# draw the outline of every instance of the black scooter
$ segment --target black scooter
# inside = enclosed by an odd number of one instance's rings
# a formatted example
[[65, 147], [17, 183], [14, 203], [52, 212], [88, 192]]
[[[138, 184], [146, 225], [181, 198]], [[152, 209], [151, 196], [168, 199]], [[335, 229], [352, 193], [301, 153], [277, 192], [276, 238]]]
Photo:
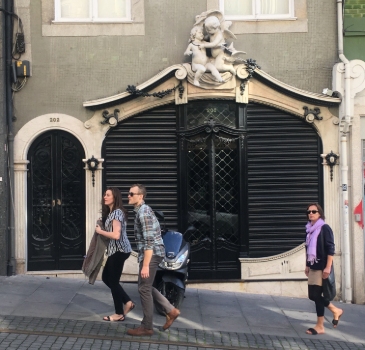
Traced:
[[[154, 282], [154, 287], [160, 291], [169, 301], [175, 308], [179, 309], [184, 299], [185, 289], [185, 285], [188, 275], [188, 267], [190, 251], [190, 243], [184, 240], [183, 235], [179, 232], [170, 231], [166, 228], [163, 211], [154, 211], [160, 222], [163, 221], [163, 227], [161, 227], [162, 235], [165, 247], [166, 255], [164, 259], [159, 265]], [[158, 314], [165, 315], [164, 310], [160, 309], [156, 303], [155, 306]], [[184, 234], [189, 231], [196, 229], [191, 225]]]

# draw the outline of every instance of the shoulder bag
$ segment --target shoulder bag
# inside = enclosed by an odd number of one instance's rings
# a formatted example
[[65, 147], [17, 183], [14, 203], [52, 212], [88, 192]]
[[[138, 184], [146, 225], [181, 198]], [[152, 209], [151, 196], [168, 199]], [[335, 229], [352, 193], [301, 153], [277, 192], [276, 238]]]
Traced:
[[[331, 271], [328, 278], [326, 279], [322, 279], [323, 297], [328, 300], [331, 301], [335, 298], [336, 294], [336, 287], [334, 269], [333, 263], [332, 262]], [[321, 231], [320, 236], [321, 234], [322, 252], [322, 256], [325, 257], [326, 255], [324, 249], [324, 241], [323, 234]]]

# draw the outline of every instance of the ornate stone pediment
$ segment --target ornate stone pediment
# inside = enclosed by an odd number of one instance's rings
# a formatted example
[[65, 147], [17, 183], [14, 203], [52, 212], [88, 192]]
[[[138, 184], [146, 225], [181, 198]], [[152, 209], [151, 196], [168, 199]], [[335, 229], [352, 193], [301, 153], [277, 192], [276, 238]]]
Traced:
[[[192, 57], [192, 63], [176, 64], [165, 69], [147, 81], [137, 86], [128, 85], [126, 92], [100, 99], [83, 102], [84, 107], [97, 110], [93, 118], [85, 123], [86, 128], [98, 125], [100, 129], [117, 125], [106, 122], [104, 110], [120, 110], [117, 116], [118, 122], [142, 111], [170, 103], [185, 104], [190, 100], [203, 99], [227, 99], [234, 100], [238, 103], [245, 103], [254, 102], [268, 105], [302, 117], [304, 105], [310, 111], [315, 111], [322, 107], [338, 106], [341, 102], [341, 98], [305, 91], [279, 81], [262, 70], [254, 59], [244, 59], [245, 52], [236, 50], [231, 42], [237, 37], [228, 29], [231, 23], [225, 20], [223, 14], [216, 10], [209, 10], [198, 15], [191, 31], [189, 44], [184, 54]], [[330, 113], [328, 109], [322, 109], [321, 118], [327, 118], [339, 119]], [[317, 118], [312, 118], [312, 114], [307, 118], [307, 122], [317, 122]], [[110, 122], [115, 120], [111, 117]]]

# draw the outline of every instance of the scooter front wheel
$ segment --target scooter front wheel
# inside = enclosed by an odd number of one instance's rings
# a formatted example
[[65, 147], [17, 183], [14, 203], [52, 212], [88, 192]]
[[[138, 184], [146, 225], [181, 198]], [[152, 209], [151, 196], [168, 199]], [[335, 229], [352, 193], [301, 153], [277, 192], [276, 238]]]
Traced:
[[[169, 282], [163, 282], [163, 281], [157, 286], [157, 290], [168, 299], [168, 300], [175, 308], [180, 309], [180, 307], [184, 299], [184, 295], [185, 291], [184, 289], [180, 288], [174, 284]], [[165, 315], [164, 311], [159, 305], [155, 304], [156, 310], [160, 315]]]

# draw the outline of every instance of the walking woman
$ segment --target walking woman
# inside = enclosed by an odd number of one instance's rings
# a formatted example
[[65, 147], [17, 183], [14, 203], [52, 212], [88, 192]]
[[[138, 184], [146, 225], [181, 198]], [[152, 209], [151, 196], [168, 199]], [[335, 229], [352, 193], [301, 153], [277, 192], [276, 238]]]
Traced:
[[107, 253], [108, 257], [102, 275], [102, 280], [111, 290], [115, 308], [115, 314], [102, 318], [106, 321], [124, 321], [126, 314], [134, 308], [135, 306], [131, 299], [119, 283], [125, 262], [131, 254], [132, 249], [126, 233], [127, 219], [127, 212], [123, 206], [121, 193], [117, 187], [109, 187], [104, 194], [102, 204], [102, 220], [105, 228], [105, 232], [99, 225], [96, 225], [96, 232], [110, 239], [107, 249]]
[[313, 328], [309, 328], [305, 333], [313, 335], [325, 333], [324, 326], [324, 311], [326, 306], [332, 312], [333, 316], [332, 325], [336, 328], [343, 313], [342, 309], [338, 308], [322, 296], [322, 279], [327, 279], [331, 271], [335, 249], [334, 239], [332, 229], [325, 222], [325, 217], [322, 207], [317, 203], [313, 203], [307, 206], [307, 214], [308, 222], [306, 226], [306, 264], [305, 273], [308, 278], [308, 298], [316, 303], [317, 323]]

